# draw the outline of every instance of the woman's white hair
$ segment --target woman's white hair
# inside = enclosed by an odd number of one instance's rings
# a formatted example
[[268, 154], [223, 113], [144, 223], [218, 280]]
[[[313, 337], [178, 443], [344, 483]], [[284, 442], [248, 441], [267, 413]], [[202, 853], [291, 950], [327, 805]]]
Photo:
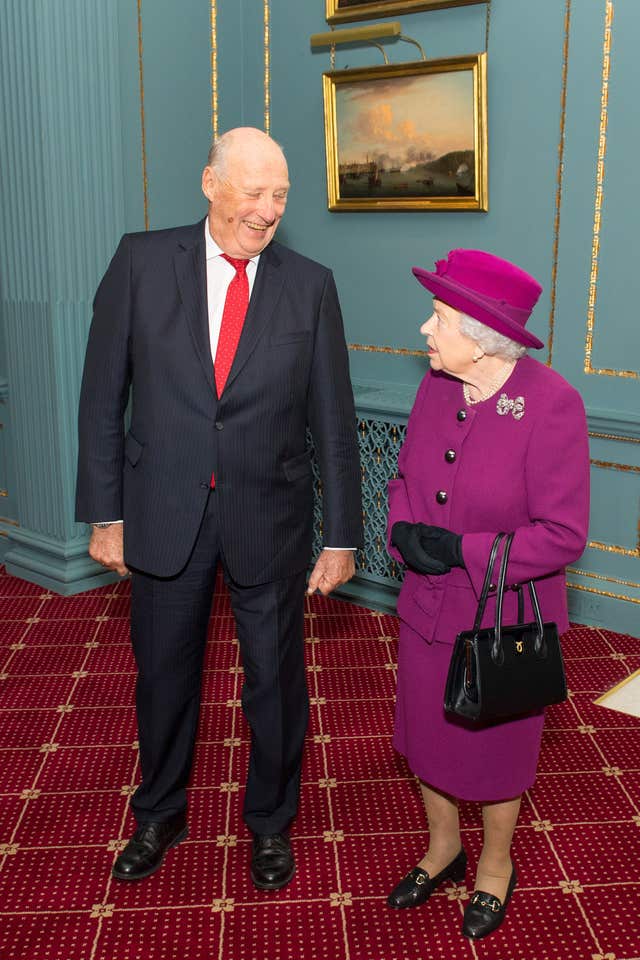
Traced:
[[499, 333], [488, 326], [464, 313], [460, 313], [460, 332], [464, 335], [475, 341], [485, 354], [502, 357], [506, 360], [518, 360], [527, 353], [528, 348], [524, 345]]

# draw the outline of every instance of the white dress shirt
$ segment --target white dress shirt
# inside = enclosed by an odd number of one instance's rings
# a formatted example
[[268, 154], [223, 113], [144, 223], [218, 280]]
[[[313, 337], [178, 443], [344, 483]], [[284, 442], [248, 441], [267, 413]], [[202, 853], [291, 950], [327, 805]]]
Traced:
[[[208, 217], [205, 224], [206, 266], [208, 316], [209, 322], [209, 333], [212, 363], [215, 359], [225, 301], [228, 288], [236, 273], [234, 267], [222, 257], [223, 252], [213, 239], [209, 229]], [[255, 280], [260, 254], [248, 260], [246, 271], [248, 281], [250, 298]]]

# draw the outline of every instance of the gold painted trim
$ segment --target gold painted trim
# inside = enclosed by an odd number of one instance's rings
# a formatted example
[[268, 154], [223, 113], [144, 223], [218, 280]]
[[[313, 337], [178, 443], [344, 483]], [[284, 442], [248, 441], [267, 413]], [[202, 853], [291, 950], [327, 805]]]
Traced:
[[270, 136], [271, 116], [270, 74], [270, 0], [264, 0], [264, 127], [266, 134]]
[[617, 692], [628, 684], [632, 680], [640, 676], [640, 668], [618, 683], [604, 694], [599, 697], [593, 702], [595, 705], [599, 705], [612, 694]]
[[148, 178], [147, 171], [146, 138], [144, 95], [143, 45], [142, 24], [142, 0], [137, 0], [138, 57], [139, 75], [140, 114], [141, 132], [141, 150], [143, 189], [143, 198], [145, 230], [149, 230]]
[[[488, 211], [488, 205], [487, 62], [486, 52], [473, 55], [423, 61], [330, 71], [323, 74], [324, 120], [328, 201], [328, 210], [336, 212], [366, 211], [371, 212], [404, 210], [419, 211], [465, 210]], [[475, 196], [451, 195], [436, 197], [399, 196], [395, 197], [341, 197], [338, 141], [337, 90], [340, 86], [376, 82], [388, 83], [401, 78], [427, 76], [431, 74], [446, 74], [456, 72], [470, 72], [473, 80], [473, 132], [475, 163]]]
[[546, 364], [552, 367], [557, 291], [558, 257], [563, 183], [566, 116], [567, 86], [569, 45], [571, 13], [571, 0], [566, 0], [564, 27], [563, 54], [561, 88], [559, 141], [558, 146], [558, 160], [556, 184], [556, 193], [552, 255], [548, 355]]
[[611, 592], [603, 591], [593, 588], [573, 583], [567, 581], [567, 587], [573, 589], [598, 595], [629, 602], [640, 605], [640, 599], [624, 595]]
[[5, 498], [9, 496], [8, 491], [9, 490], [4, 489], [0, 489], [0, 497], [1, 497]]
[[360, 344], [348, 344], [348, 349], [356, 351], [380, 353], [395, 355], [407, 356], [428, 357], [427, 351], [421, 350], [412, 350], [405, 348], [394, 348], [383, 346], [379, 346]]
[[211, 0], [210, 13], [211, 37], [211, 99], [212, 121], [212, 135], [214, 142], [218, 137], [218, 125], [219, 121], [218, 108], [218, 63], [217, 40], [217, 0]]
[[635, 582], [620, 579], [582, 570], [577, 568], [567, 567], [567, 572], [570, 573], [586, 577], [598, 579], [603, 581], [616, 583], [634, 588], [640, 589], [640, 583], [633, 583]]
[[638, 558], [640, 558], [640, 530], [639, 533], [639, 545], [634, 549], [630, 549], [615, 545], [607, 544], [597, 541], [588, 541], [587, 546], [591, 548], [600, 550], [604, 552], [614, 553], [620, 555]]
[[632, 437], [596, 432], [589, 432], [589, 436], [593, 438], [609, 440], [632, 443], [640, 443], [640, 437]]
[[591, 465], [606, 469], [612, 469], [623, 472], [636, 472], [640, 473], [640, 466], [628, 465], [612, 462], [591, 459], [590, 461]]
[[[611, 553], [615, 553], [620, 555], [640, 558], [640, 513], [638, 518], [637, 541], [637, 545], [635, 549], [630, 549], [622, 547], [618, 545], [606, 544], [599, 541], [588, 541], [588, 547]], [[640, 467], [612, 462], [590, 459], [590, 465], [604, 469], [611, 469], [620, 472], [625, 472], [640, 473]]]
[[402, 13], [410, 13], [475, 4], [485, 2], [485, 0], [386, 0], [361, 4], [355, 8], [339, 9], [339, 0], [326, 0], [326, 18], [328, 23], [340, 23], [391, 16]]
[[603, 202], [608, 124], [608, 104], [611, 58], [612, 28], [614, 9], [613, 0], [605, 0], [605, 21], [603, 43], [603, 55], [600, 120], [597, 161], [591, 265], [588, 302], [584, 373], [591, 374], [636, 379], [640, 378], [640, 372], [629, 370], [617, 370], [610, 368], [596, 368], [592, 366], [592, 356], [595, 327], [595, 314], [599, 265], [601, 216]]

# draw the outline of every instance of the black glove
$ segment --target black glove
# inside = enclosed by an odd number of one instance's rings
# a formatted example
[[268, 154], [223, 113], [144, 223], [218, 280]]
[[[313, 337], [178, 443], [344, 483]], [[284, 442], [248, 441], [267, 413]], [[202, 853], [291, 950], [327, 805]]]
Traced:
[[439, 528], [430, 528], [420, 523], [412, 523], [404, 521], [399, 521], [393, 524], [391, 535], [391, 543], [397, 547], [407, 565], [421, 574], [438, 575], [450, 572], [450, 566], [438, 559], [433, 557], [424, 549], [421, 539], [421, 532]]
[[462, 537], [447, 529], [436, 526], [417, 524], [420, 528], [420, 544], [429, 557], [451, 567], [464, 567], [461, 544]]

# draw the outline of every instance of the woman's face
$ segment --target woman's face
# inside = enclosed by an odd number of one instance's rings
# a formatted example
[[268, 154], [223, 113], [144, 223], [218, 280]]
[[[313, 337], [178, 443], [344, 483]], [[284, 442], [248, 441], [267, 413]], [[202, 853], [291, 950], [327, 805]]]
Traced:
[[434, 312], [421, 326], [420, 331], [427, 339], [427, 350], [432, 370], [441, 370], [450, 375], [461, 378], [474, 366], [473, 356], [478, 354], [478, 346], [475, 341], [460, 332], [460, 312], [438, 299], [434, 299]]

